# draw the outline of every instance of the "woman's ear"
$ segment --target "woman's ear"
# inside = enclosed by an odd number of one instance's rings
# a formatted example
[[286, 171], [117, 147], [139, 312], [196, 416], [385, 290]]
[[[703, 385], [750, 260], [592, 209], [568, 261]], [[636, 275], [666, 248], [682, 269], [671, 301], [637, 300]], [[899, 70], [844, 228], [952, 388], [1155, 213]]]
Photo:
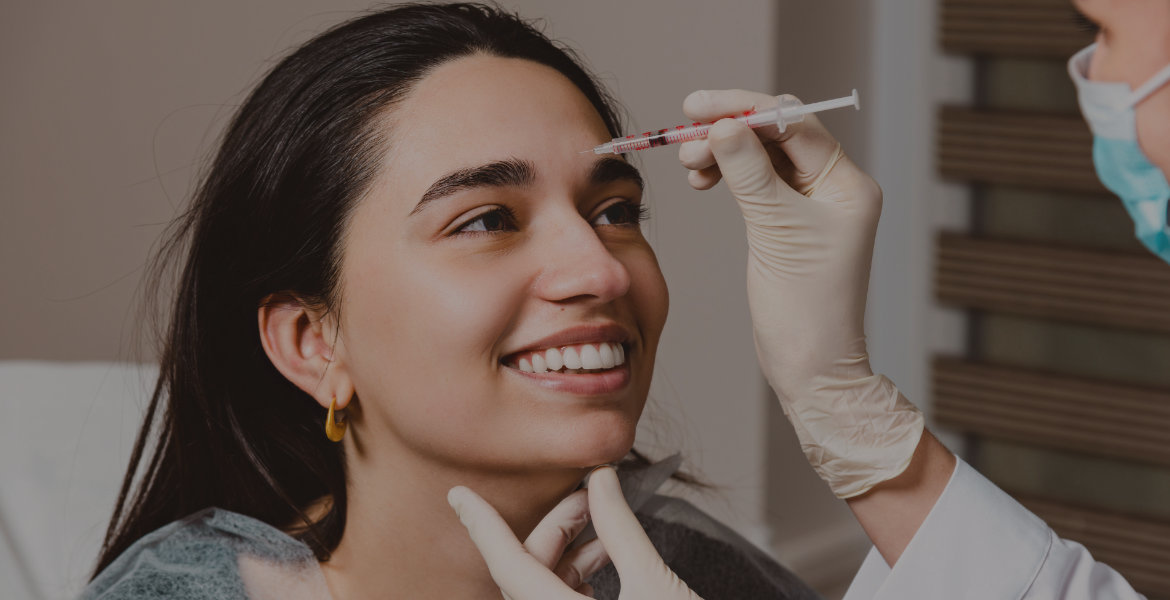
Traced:
[[263, 300], [258, 310], [259, 333], [264, 350], [270, 360], [281, 374], [300, 389], [314, 397], [322, 407], [328, 408], [332, 398], [336, 396], [338, 409], [344, 409], [353, 395], [353, 385], [343, 361], [339, 360], [336, 344], [340, 344], [335, 321], [297, 296], [287, 293], [271, 294]]

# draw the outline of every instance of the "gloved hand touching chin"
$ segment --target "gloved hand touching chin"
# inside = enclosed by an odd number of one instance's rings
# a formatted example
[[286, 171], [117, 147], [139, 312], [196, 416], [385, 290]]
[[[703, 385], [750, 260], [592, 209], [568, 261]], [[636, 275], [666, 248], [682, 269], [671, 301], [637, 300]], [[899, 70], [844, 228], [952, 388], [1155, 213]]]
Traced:
[[[708, 189], [723, 179], [736, 199], [745, 219], [748, 247], [747, 288], [757, 350], [763, 372], [774, 389], [810, 463], [840, 498], [855, 497], [900, 474], [909, 464], [923, 431], [923, 416], [884, 376], [872, 374], [868, 359], [863, 324], [871, 258], [882, 201], [880, 186], [842, 153], [841, 147], [813, 115], [781, 132], [775, 127], [753, 129], [728, 118], [713, 125], [707, 139], [685, 143], [679, 149], [680, 162], [690, 170], [688, 180], [695, 189]], [[694, 92], [684, 100], [684, 112], [695, 121], [710, 121], [755, 108], [776, 106], [777, 97], [740, 90]]]
[[[458, 486], [449, 492], [448, 499], [487, 564], [492, 577], [508, 600], [577, 600], [588, 597], [592, 590], [584, 580], [605, 565], [606, 554], [612, 560], [621, 582], [620, 599], [702, 600], [664, 563], [626, 502], [615, 471], [609, 466], [594, 471], [589, 480], [587, 514], [573, 499], [582, 492], [577, 492], [552, 511], [522, 545], [505, 522], [488, 502], [467, 488]], [[582, 530], [590, 516], [598, 537], [558, 558], [561, 553]]]

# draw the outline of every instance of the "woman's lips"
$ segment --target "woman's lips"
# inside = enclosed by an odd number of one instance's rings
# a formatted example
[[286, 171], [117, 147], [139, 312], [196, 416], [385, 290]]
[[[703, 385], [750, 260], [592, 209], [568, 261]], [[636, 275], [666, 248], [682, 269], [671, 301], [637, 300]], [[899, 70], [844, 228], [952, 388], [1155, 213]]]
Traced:
[[582, 395], [597, 395], [618, 392], [625, 388], [631, 379], [628, 360], [626, 363], [607, 370], [587, 373], [568, 373], [547, 371], [543, 373], [531, 373], [522, 371], [512, 366], [505, 365], [508, 372], [520, 377], [529, 382], [549, 390]]

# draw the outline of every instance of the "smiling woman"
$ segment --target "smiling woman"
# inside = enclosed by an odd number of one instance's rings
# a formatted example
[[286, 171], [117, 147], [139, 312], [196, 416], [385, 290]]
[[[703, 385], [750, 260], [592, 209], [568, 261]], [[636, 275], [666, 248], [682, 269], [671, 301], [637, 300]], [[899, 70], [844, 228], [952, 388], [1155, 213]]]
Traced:
[[[224, 137], [215, 161], [160, 257], [159, 281], [168, 265], [180, 266], [161, 372], [90, 587], [83, 597], [369, 597], [498, 597], [500, 590], [445, 498], [456, 484], [470, 487], [492, 503], [527, 549], [576, 589], [606, 597], [617, 597], [617, 582], [596, 539], [568, 551], [561, 523], [587, 521], [581, 483], [592, 467], [628, 457], [647, 395], [669, 301], [662, 273], [641, 229], [643, 184], [638, 171], [622, 159], [580, 153], [620, 134], [619, 120], [606, 95], [572, 57], [519, 18], [488, 6], [405, 5], [340, 24], [282, 59], [243, 104]], [[811, 590], [742, 539], [681, 501], [654, 496], [638, 514], [669, 566], [705, 597], [811, 597]]]

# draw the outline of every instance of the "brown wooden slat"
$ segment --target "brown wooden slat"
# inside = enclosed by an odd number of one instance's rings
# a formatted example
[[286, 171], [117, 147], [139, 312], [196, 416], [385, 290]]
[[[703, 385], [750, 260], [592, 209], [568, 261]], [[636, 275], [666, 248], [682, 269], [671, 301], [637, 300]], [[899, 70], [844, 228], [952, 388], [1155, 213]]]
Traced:
[[1170, 524], [1162, 521], [1106, 512], [1096, 509], [1072, 506], [1046, 499], [1019, 495], [1018, 499], [1026, 507], [1046, 521], [1060, 537], [1081, 543], [1092, 553], [1095, 559], [1109, 565], [1123, 575], [1133, 587], [1153, 600], [1159, 598], [1170, 598]]
[[1170, 334], [1170, 269], [1157, 257], [1143, 253], [1079, 249], [1034, 243], [980, 238], [945, 232], [939, 238], [934, 289], [940, 302], [974, 309], [1105, 326], [1129, 328]]
[[[1024, 130], [1033, 135], [1066, 139], [1087, 139], [1087, 128], [1075, 114], [1053, 113], [1019, 110], [989, 110], [983, 111], [962, 107], [943, 107], [956, 112], [956, 118], [944, 122], [971, 131], [980, 131], [1000, 127], [1009, 130]], [[1070, 120], [1081, 124], [1080, 128], [1064, 127]]]
[[956, 180], [1098, 194], [1107, 192], [1096, 177], [1091, 155], [1092, 136], [1082, 119], [1076, 115], [1058, 115], [1034, 112], [985, 110], [945, 106], [939, 112], [938, 137], [938, 166], [942, 177]]
[[941, 423], [966, 432], [1056, 449], [1170, 466], [1170, 389], [1136, 386], [1046, 373], [948, 358], [936, 358], [933, 370], [934, 416]]
[[1093, 41], [1092, 34], [1079, 29], [1072, 17], [1071, 4], [1065, 0], [942, 0], [940, 16], [940, 39], [942, 47], [947, 52], [978, 55], [1064, 59]]

